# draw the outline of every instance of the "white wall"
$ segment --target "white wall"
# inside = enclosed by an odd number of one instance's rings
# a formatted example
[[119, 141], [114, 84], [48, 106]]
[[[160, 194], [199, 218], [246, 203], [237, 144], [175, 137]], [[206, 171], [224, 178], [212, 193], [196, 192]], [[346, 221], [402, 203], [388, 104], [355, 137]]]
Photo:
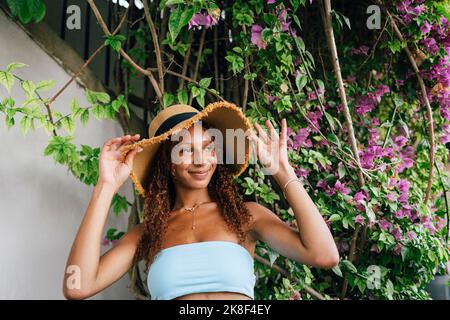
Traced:
[[[66, 168], [54, 162], [52, 158], [42, 155], [50, 137], [43, 129], [31, 130], [23, 137], [18, 124], [20, 117], [16, 117], [16, 125], [8, 131], [5, 124], [5, 117], [1, 113], [0, 118], [0, 267], [0, 299], [64, 299], [62, 292], [62, 282], [65, 264], [70, 248], [91, 196], [92, 188], [83, 184], [70, 174]], [[17, 73], [22, 77], [36, 82], [45, 79], [54, 79], [58, 83], [48, 94], [48, 98], [58, 91], [71, 77], [49, 56], [38, 47], [15, 23], [11, 21], [0, 11], [0, 70], [5, 69], [7, 64], [13, 62], [25, 62], [29, 67], [18, 69]], [[75, 145], [85, 144], [99, 148], [108, 138], [123, 135], [118, 123], [109, 120], [99, 121], [92, 117], [85, 129], [77, 122]], [[83, 107], [87, 105], [83, 91], [74, 81], [56, 101], [51, 107], [65, 114], [70, 112], [70, 100], [75, 96]], [[127, 288], [129, 282], [127, 274], [122, 279], [91, 299], [133, 299]], [[117, 218], [111, 210], [105, 230], [110, 227], [115, 227], [120, 230], [126, 230], [128, 214], [124, 214]], [[23, 100], [22, 91], [16, 83], [11, 95], [19, 104]], [[131, 183], [129, 179], [119, 192], [132, 200]], [[0, 87], [0, 99], [4, 99], [8, 94], [4, 87]], [[66, 135], [65, 131], [59, 130], [59, 134]]]

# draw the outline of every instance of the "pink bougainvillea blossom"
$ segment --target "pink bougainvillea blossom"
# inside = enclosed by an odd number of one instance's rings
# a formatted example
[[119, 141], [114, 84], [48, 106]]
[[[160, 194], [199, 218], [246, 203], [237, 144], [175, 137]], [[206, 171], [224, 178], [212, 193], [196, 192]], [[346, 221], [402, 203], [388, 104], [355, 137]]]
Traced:
[[[291, 149], [296, 151], [297, 150], [301, 147], [308, 148], [312, 147], [312, 141], [308, 138], [309, 134], [309, 131], [305, 128], [300, 128], [298, 132], [297, 132], [293, 138], [288, 139], [287, 143], [287, 147]], [[289, 138], [290, 134], [288, 134]]]
[[218, 24], [218, 20], [212, 15], [210, 14], [206, 14], [198, 12], [199, 13], [194, 14], [188, 24], [188, 29], [190, 29], [194, 27], [198, 27], [199, 29], [202, 25], [203, 26], [207, 29], [212, 27], [214, 25]]
[[263, 28], [262, 26], [255, 24], [252, 26], [251, 33], [251, 42], [256, 45], [259, 49], [264, 49], [267, 47], [267, 43], [262, 39], [262, 35], [261, 35]]

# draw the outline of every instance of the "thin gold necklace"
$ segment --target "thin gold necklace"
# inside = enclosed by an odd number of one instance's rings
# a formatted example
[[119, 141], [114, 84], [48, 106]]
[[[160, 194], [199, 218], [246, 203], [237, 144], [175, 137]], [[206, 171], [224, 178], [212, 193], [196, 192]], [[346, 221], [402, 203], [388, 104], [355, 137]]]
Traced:
[[194, 230], [195, 228], [194, 221], [194, 217], [195, 209], [202, 204], [212, 202], [210, 201], [206, 201], [204, 202], [203, 202], [196, 204], [192, 207], [182, 207], [184, 210], [192, 213], [192, 225], [191, 229]]

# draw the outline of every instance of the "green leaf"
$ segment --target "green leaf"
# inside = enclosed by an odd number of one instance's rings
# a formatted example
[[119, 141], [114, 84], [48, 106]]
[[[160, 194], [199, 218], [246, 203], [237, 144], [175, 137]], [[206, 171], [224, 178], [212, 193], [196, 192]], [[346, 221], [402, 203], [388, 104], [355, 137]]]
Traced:
[[186, 90], [182, 89], [183, 90], [179, 90], [177, 95], [178, 99], [178, 102], [182, 104], [187, 104], [188, 102], [188, 94]]
[[53, 124], [49, 121], [47, 121], [49, 120], [45, 121], [44, 128], [47, 133], [50, 134], [53, 132], [54, 128]]
[[18, 68], [24, 67], [29, 65], [26, 65], [28, 64], [18, 62], [14, 62], [7, 65], [7, 71], [10, 72]]
[[82, 110], [76, 98], [73, 98], [71, 101], [71, 110], [73, 114], [74, 117], [78, 115], [81, 111], [79, 110]]
[[39, 90], [44, 91], [52, 89], [55, 86], [56, 82], [55, 80], [44, 80], [37, 83], [36, 90]]
[[27, 98], [30, 99], [35, 97], [35, 93], [36, 87], [34, 83], [28, 80], [25, 80], [21, 82], [21, 85], [26, 94]]
[[84, 127], [85, 127], [89, 119], [89, 109], [85, 108], [87, 109], [84, 109], [82, 113], [80, 115], [80, 120], [83, 126]]
[[46, 7], [43, 1], [41, 0], [27, 0], [27, 5], [28, 3], [30, 13], [31, 15], [37, 23], [41, 21], [44, 17], [46, 13]]
[[164, 92], [163, 97], [163, 103], [165, 107], [168, 107], [172, 105], [175, 100], [175, 97], [173, 95], [166, 92]]
[[329, 218], [328, 220], [332, 222], [341, 220], [342, 216], [341, 218], [341, 215], [337, 214], [332, 214]]
[[168, 25], [169, 23], [169, 30], [171, 37], [172, 42], [174, 43], [180, 31], [184, 26], [188, 24], [194, 14], [194, 8], [189, 8], [185, 9], [180, 6], [176, 6], [178, 7], [170, 14]]
[[110, 102], [110, 97], [107, 93], [103, 92], [97, 92], [89, 90], [86, 90], [85, 94], [87, 99], [90, 104], [95, 104], [98, 102], [105, 103], [105, 104]]
[[328, 123], [333, 130], [335, 130], [334, 118], [326, 111], [324, 111], [324, 113]]
[[202, 88], [198, 88], [198, 93], [195, 98], [196, 98], [196, 100], [202, 108], [205, 106], [205, 99], [204, 99], [206, 91]]
[[351, 261], [347, 260], [342, 260], [341, 263], [349, 270], [354, 273], [357, 273], [357, 269], [356, 268]]
[[32, 118], [28, 116], [24, 116], [20, 121], [20, 128], [23, 135], [25, 136], [31, 127], [32, 125]]
[[209, 87], [212, 78], [211, 77], [209, 78], [203, 78], [199, 81], [199, 85], [201, 88], [205, 88], [205, 89]]
[[95, 105], [92, 109], [92, 113], [96, 119], [100, 120], [104, 118], [105, 118], [105, 114], [103, 106], [99, 105]]
[[345, 176], [346, 172], [346, 170], [344, 166], [342, 165], [343, 166], [339, 166], [338, 169], [339, 179], [341, 179]]
[[118, 34], [119, 35], [106, 35], [105, 37], [107, 38], [104, 43], [104, 44], [108, 46], [108, 45], [112, 47], [116, 52], [120, 52], [120, 50], [122, 46], [122, 42], [126, 40], [126, 37], [122, 35]]
[[113, 210], [116, 216], [117, 216], [123, 211], [126, 213], [128, 209], [128, 202], [126, 198], [126, 197], [115, 194], [112, 201]]
[[61, 119], [61, 121], [62, 127], [71, 135], [74, 133], [75, 129], [75, 124], [72, 118], [68, 116], [67, 116]]
[[296, 80], [295, 80], [298, 91], [302, 91], [302, 90], [305, 86], [307, 82], [307, 76], [299, 73], [296, 77]]
[[185, 0], [168, 0], [164, 2], [164, 6], [169, 6], [179, 4], [184, 4], [185, 2]]
[[13, 75], [10, 72], [0, 71], [0, 84], [1, 84], [7, 89], [8, 93], [11, 93], [11, 90], [14, 84], [15, 79]]
[[274, 251], [269, 250], [268, 252], [270, 264], [271, 268], [272, 267], [274, 263], [279, 256], [279, 253]]
[[338, 265], [334, 267], [333, 266], [332, 270], [334, 273], [340, 277], [344, 277], [343, 276], [342, 272], [339, 266]]

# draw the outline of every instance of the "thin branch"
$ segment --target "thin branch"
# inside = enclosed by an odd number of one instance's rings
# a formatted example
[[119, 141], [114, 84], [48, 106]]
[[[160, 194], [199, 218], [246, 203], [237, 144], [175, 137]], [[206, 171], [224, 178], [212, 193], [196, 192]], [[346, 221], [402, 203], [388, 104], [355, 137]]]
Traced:
[[[255, 260], [265, 265], [278, 272], [284, 276], [299, 283], [301, 283], [299, 279], [295, 277], [292, 277], [290, 273], [286, 270], [274, 264], [271, 264], [267, 259], [263, 258], [256, 254], [254, 256]], [[316, 299], [321, 300], [325, 300], [325, 297], [321, 294], [312, 288], [307, 285], [302, 286], [306, 292]]]
[[143, 1], [144, 6], [144, 10], [146, 19], [150, 29], [151, 35], [153, 41], [155, 52], [157, 63], [158, 71], [160, 86], [161, 91], [164, 92], [164, 78], [163, 69], [164, 67], [161, 58], [161, 53], [159, 45], [159, 41], [155, 26], [152, 19], [150, 14], [147, 0]]
[[186, 54], [184, 58], [182, 70], [182, 76], [181, 80], [179, 84], [179, 90], [183, 88], [185, 79], [183, 78], [186, 76], [187, 72], [188, 66], [190, 59], [192, 45], [193, 35], [193, 30], [190, 30], [189, 33], [189, 39], [188, 41], [189, 45]]
[[[245, 113], [247, 104], [249, 87], [249, 80], [244, 78], [244, 87], [242, 104], [242, 108], [244, 113]], [[245, 72], [248, 76], [250, 72], [250, 70], [248, 66], [249, 63], [247, 55], [245, 58], [245, 63], [246, 65]], [[247, 35], [246, 25], [243, 25], [243, 29], [244, 35]]]
[[[427, 189], [426, 190], [424, 203], [427, 205], [430, 198], [433, 179], [434, 171], [434, 164], [433, 166], [435, 155], [434, 156], [435, 151], [434, 136], [433, 116], [431, 106], [428, 97], [425, 84], [421, 75], [418, 67], [413, 55], [412, 54], [407, 45], [406, 44], [403, 48], [410, 62], [418, 80], [419, 86], [421, 90], [422, 97], [425, 103], [426, 110], [428, 121], [427, 125], [428, 129], [428, 138], [430, 146], [429, 155], [429, 172]], [[391, 13], [386, 9], [385, 10], [388, 16], [391, 24], [397, 37], [402, 43], [405, 41], [403, 36], [396, 23]], [[384, 4], [379, 0], [376, 1], [381, 5]]]
[[[148, 77], [154, 89], [159, 101], [163, 105], [162, 97], [162, 93], [156, 80], [152, 73], [149, 69], [145, 69], [140, 66], [121, 48], [120, 48], [119, 52], [125, 60], [126, 60], [138, 71], [142, 74]], [[87, 0], [99, 24], [103, 31], [106, 35], [110, 36], [111, 34], [109, 30], [98, 9], [93, 0]]]
[[[199, 82], [189, 77], [176, 72], [171, 70], [166, 70], [168, 69], [164, 70], [164, 73], [170, 74], [180, 78], [181, 79], [190, 82], [194, 84], [199, 85]], [[205, 89], [205, 90], [210, 93], [214, 95], [220, 99], [222, 101], [226, 101], [220, 96], [219, 92], [216, 92], [208, 88]], [[151, 70], [156, 70], [156, 68], [148, 68]]]
[[[198, 54], [194, 70], [193, 79], [195, 82], [197, 79], [197, 78], [199, 70], [201, 57], [203, 53], [203, 49], [206, 33], [206, 28], [204, 25], [203, 28], [200, 40], [199, 48], [197, 52]], [[189, 98], [189, 105], [192, 103], [193, 97], [192, 93], [190, 93]]]
[[[324, 26], [327, 42], [331, 53], [334, 72], [338, 83], [340, 99], [341, 99], [343, 111], [347, 126], [348, 134], [350, 141], [351, 148], [358, 164], [360, 164], [360, 160], [358, 150], [355, 134], [353, 128], [353, 124], [347, 102], [346, 93], [341, 73], [336, 45], [335, 43], [331, 12], [331, 0], [323, 0], [324, 6], [321, 6], [321, 14]], [[361, 225], [357, 224], [354, 231], [350, 248], [348, 260], [351, 262], [354, 260], [356, 245]], [[343, 299], [346, 295], [348, 283], [347, 274], [344, 277], [340, 298]], [[362, 187], [365, 183], [362, 171], [358, 169], [357, 173], [359, 186]]]
[[447, 245], [448, 243], [448, 242], [450, 231], [449, 229], [450, 225], [450, 218], [448, 196], [447, 194], [448, 190], [446, 189], [442, 179], [442, 177], [437, 163], [435, 159], [434, 164], [436, 167], [436, 171], [437, 171], [441, 187], [443, 191], [445, 203], [446, 211], [446, 227], [447, 229], [446, 239], [445, 241]]

